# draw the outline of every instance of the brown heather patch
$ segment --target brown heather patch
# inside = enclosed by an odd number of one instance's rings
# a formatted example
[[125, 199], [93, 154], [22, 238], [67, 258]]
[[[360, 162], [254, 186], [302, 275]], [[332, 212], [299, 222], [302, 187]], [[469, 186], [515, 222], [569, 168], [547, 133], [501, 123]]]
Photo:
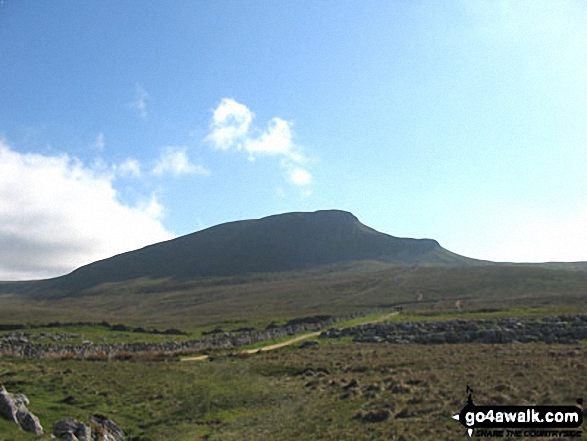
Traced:
[[[359, 344], [346, 345], [322, 344], [319, 351], [293, 350], [257, 357], [254, 362], [294, 367], [305, 374], [294, 376], [298, 388], [305, 388], [308, 412], [304, 419], [296, 422], [284, 415], [275, 435], [280, 439], [294, 439], [288, 427], [297, 423], [299, 429], [313, 427], [315, 439], [359, 439], [452, 440], [464, 437], [464, 428], [449, 417], [464, 407], [466, 400], [465, 388], [468, 383], [474, 390], [475, 404], [519, 405], [524, 404], [559, 404], [572, 405], [587, 392], [587, 376], [581, 375], [579, 366], [587, 361], [587, 352], [584, 346], [551, 346], [543, 344], [503, 345], [440, 345], [436, 346]], [[240, 427], [234, 434], [219, 436], [211, 439], [237, 439], [236, 433], [244, 439], [254, 439], [273, 418], [249, 427]], [[318, 371], [328, 372], [328, 375], [316, 376]]]

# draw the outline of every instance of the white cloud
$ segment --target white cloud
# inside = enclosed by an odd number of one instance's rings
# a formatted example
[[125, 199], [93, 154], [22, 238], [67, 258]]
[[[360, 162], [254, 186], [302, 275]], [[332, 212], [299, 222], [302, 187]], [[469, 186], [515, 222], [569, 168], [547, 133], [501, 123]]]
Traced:
[[238, 103], [235, 100], [224, 98], [216, 109], [213, 114], [212, 123], [210, 128], [211, 132], [207, 138], [215, 148], [222, 150], [226, 150], [232, 147], [239, 149], [241, 148], [241, 142], [248, 131], [254, 115], [245, 105]]
[[212, 173], [203, 166], [190, 163], [187, 154], [187, 147], [166, 147], [157, 161], [152, 171], [153, 174], [157, 176], [161, 176], [167, 173], [177, 176], [184, 174], [190, 174], [209, 175]]
[[246, 153], [249, 160], [253, 161], [260, 157], [267, 156], [281, 157], [280, 166], [285, 169], [288, 181], [294, 185], [303, 186], [310, 184], [312, 180], [311, 174], [298, 166], [308, 160], [303, 154], [300, 147], [293, 142], [292, 123], [279, 118], [273, 118], [264, 131], [250, 127], [255, 114], [248, 107], [231, 99], [224, 98], [213, 114], [210, 132], [206, 139], [215, 149], [224, 150], [242, 151]]
[[65, 155], [55, 156], [18, 153], [0, 140], [0, 280], [11, 280], [50, 277], [66, 273], [82, 265], [123, 252], [135, 249], [174, 237], [161, 223], [162, 208], [154, 196], [144, 204], [134, 207], [119, 203], [113, 184], [113, 173], [103, 174], [85, 166], [78, 160]]
[[247, 138], [244, 146], [245, 150], [252, 156], [269, 155], [280, 155], [289, 156], [294, 155], [301, 159], [301, 155], [294, 153], [295, 147], [292, 141], [292, 135], [290, 127], [290, 123], [279, 118], [274, 118], [270, 123], [268, 129], [256, 138]]
[[148, 202], [141, 203], [138, 207], [140, 211], [146, 214], [150, 217], [154, 219], [161, 219], [163, 216], [164, 207], [159, 203], [153, 194]]
[[294, 168], [289, 171], [288, 177], [291, 183], [300, 186], [304, 186], [310, 184], [312, 180], [311, 174], [304, 169], [300, 168]]
[[140, 164], [137, 160], [128, 158], [120, 164], [114, 167], [115, 171], [119, 176], [124, 177], [141, 177], [141, 171]]
[[129, 103], [129, 107], [137, 110], [141, 118], [147, 118], [147, 107], [146, 102], [149, 97], [149, 95], [145, 89], [141, 85], [137, 83], [135, 86], [135, 99], [133, 102]]

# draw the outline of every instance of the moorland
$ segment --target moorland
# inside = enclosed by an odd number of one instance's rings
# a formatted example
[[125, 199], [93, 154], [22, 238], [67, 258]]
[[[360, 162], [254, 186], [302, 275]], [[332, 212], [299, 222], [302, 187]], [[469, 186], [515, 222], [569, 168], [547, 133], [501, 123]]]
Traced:
[[[542, 318], [559, 314], [587, 314], [587, 265], [583, 263], [508, 264], [481, 261], [453, 254], [431, 239], [398, 239], [366, 227], [351, 214], [334, 210], [314, 213], [295, 213], [227, 224], [84, 266], [67, 275], [47, 281], [0, 282], [0, 338], [16, 331], [38, 344], [160, 343], [208, 338], [214, 330], [233, 333], [240, 329], [260, 331], [296, 320], [322, 316], [345, 319], [327, 327], [348, 327], [372, 321], [401, 310], [386, 320], [413, 322], [514, 317]], [[460, 439], [465, 436], [463, 427], [449, 417], [465, 405], [465, 385], [474, 387], [478, 404], [573, 404], [586, 392], [587, 347], [582, 340], [572, 344], [522, 343], [494, 344], [400, 344], [356, 342], [351, 336], [337, 339], [316, 339], [317, 344], [304, 348], [301, 341], [270, 352], [251, 350], [297, 337], [287, 335], [240, 348], [214, 349], [204, 361], [180, 362], [182, 354], [83, 359], [63, 356], [50, 358], [0, 357], [0, 382], [12, 392], [25, 393], [48, 433], [53, 422], [68, 415], [82, 420], [97, 411], [117, 421], [132, 438], [158, 440], [230, 439], [351, 439]], [[0, 417], [0, 439], [27, 440], [36, 439]]]

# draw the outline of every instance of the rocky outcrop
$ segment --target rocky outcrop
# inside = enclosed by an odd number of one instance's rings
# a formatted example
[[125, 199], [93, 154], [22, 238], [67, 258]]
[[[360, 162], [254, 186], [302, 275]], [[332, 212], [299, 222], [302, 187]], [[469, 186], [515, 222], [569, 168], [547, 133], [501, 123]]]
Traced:
[[91, 430], [89, 426], [70, 417], [67, 417], [53, 424], [53, 435], [60, 440], [71, 441], [93, 441], [91, 435]]
[[539, 318], [517, 318], [433, 321], [421, 322], [401, 322], [372, 324], [343, 329], [334, 328], [322, 333], [320, 338], [337, 338], [347, 336], [352, 336], [354, 341], [372, 343], [391, 343], [404, 344], [408, 343], [427, 344], [482, 343], [496, 344], [542, 342], [564, 344], [576, 344], [581, 340], [587, 340], [587, 315], [562, 315]]
[[106, 416], [99, 414], [93, 414], [90, 418], [89, 425], [69, 417], [65, 418], [53, 424], [53, 435], [58, 439], [64, 441], [125, 441], [125, 434], [120, 426]]
[[121, 427], [113, 421], [105, 416], [99, 414], [95, 414], [90, 417], [90, 425], [92, 428], [92, 433], [96, 435], [95, 440], [98, 441], [125, 441], [125, 434]]
[[[98, 414], [94, 414], [90, 416], [89, 425], [69, 417], [67, 417], [53, 424], [53, 434], [55, 438], [65, 441], [125, 441], [125, 434], [122, 428], [116, 423], [104, 415]], [[4, 386], [0, 386], [0, 415], [16, 423], [24, 430], [41, 436], [44, 432], [38, 418], [29, 411], [26, 406], [29, 405], [29, 401], [25, 395], [21, 394], [12, 394], [7, 391]]]
[[0, 415], [1, 415], [19, 425], [24, 430], [39, 435], [43, 434], [43, 429], [37, 417], [28, 410], [26, 406], [30, 404], [26, 396], [22, 394], [12, 394], [7, 391], [4, 386], [0, 386]]

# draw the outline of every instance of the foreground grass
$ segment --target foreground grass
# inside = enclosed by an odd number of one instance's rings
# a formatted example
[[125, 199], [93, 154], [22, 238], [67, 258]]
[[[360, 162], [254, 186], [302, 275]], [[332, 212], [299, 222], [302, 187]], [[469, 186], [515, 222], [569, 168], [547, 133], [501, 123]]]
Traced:
[[[57, 360], [41, 360], [33, 362], [21, 359], [0, 359], [0, 380], [9, 390], [26, 393], [31, 402], [30, 409], [39, 417], [46, 430], [50, 430], [52, 423], [66, 416], [87, 420], [90, 413], [97, 412], [106, 414], [122, 425], [126, 431], [138, 436], [147, 434], [151, 439], [192, 439], [196, 435], [208, 432], [220, 421], [226, 422], [241, 414], [249, 414], [283, 399], [282, 393], [265, 377], [255, 372], [251, 365], [242, 362], [211, 364], [201, 364], [196, 367], [174, 363], [124, 362], [81, 362]], [[17, 434], [8, 422], [0, 420], [0, 434], [5, 429], [18, 439], [36, 439], [21, 432]]]
[[[147, 436], [153, 440], [303, 440], [307, 439], [340, 440], [452, 440], [465, 438], [464, 429], [450, 417], [466, 403], [465, 387], [468, 383], [475, 391], [475, 403], [481, 404], [573, 404], [587, 391], [587, 348], [583, 346], [560, 346], [540, 344], [512, 345], [441, 345], [437, 346], [346, 344], [322, 342], [319, 346], [305, 349], [293, 347], [242, 358], [218, 358], [213, 362], [191, 363], [158, 362], [87, 362], [68, 360], [44, 360], [0, 359], [0, 382], [13, 392], [24, 392], [31, 401], [30, 409], [39, 416], [44, 427], [49, 430], [53, 422], [65, 416], [86, 420], [91, 412], [100, 412], [110, 416], [134, 436]], [[0, 420], [0, 440], [48, 440], [49, 436], [37, 438], [16, 430], [8, 421]], [[364, 422], [364, 416], [373, 411], [382, 411], [389, 416], [383, 421], [375, 423]]]

